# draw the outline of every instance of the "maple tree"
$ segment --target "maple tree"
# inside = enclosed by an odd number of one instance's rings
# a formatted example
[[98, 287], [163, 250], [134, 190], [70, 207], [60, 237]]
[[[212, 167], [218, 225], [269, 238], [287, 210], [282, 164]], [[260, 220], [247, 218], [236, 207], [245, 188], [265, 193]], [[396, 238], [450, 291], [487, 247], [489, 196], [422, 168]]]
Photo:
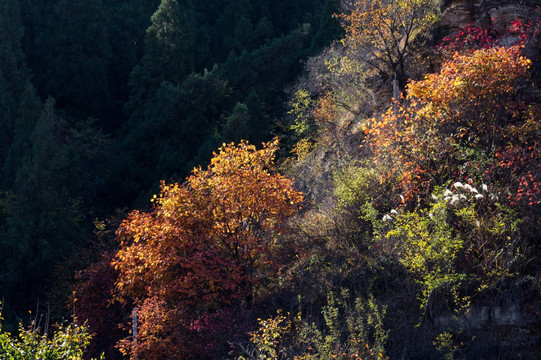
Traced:
[[527, 138], [536, 143], [535, 139], [538, 109], [534, 104], [529, 104], [520, 94], [520, 89], [526, 84], [531, 61], [522, 55], [520, 46], [481, 49], [465, 54], [455, 53], [453, 59], [444, 63], [439, 73], [427, 75], [424, 80], [410, 82], [404, 105], [391, 108], [379, 119], [374, 119], [364, 128], [375, 156], [389, 161], [395, 167], [393, 171], [400, 179], [404, 197], [411, 199], [413, 194], [427, 194], [434, 185], [443, 185], [448, 181], [471, 177], [478, 178], [485, 176], [483, 172], [495, 164], [495, 157], [502, 151], [506, 153], [520, 145]]
[[293, 189], [291, 180], [269, 171], [279, 142], [276, 138], [259, 150], [246, 142], [224, 145], [214, 155], [207, 170], [196, 168], [184, 184], [162, 184], [160, 194], [154, 197], [152, 212], [133, 211], [122, 224], [117, 234], [122, 246], [112, 262], [119, 274], [116, 288], [121, 299], [133, 299], [139, 313], [139, 330], [136, 344], [127, 338], [121, 345], [121, 349], [134, 355], [144, 354], [144, 358], [185, 357], [194, 356], [187, 340], [191, 321], [203, 314], [244, 301], [252, 300], [258, 287], [277, 267], [273, 257], [278, 246], [275, 235], [283, 231], [286, 219], [296, 213], [303, 196]]
[[78, 273], [77, 278], [78, 282], [74, 288], [72, 297], [73, 305], [73, 311], [78, 325], [85, 325], [94, 336], [90, 339], [87, 351], [92, 356], [97, 356], [103, 352], [107, 359], [120, 359], [120, 352], [115, 347], [118, 340], [126, 336], [127, 331], [118, 326], [123, 320], [129, 309], [125, 309], [122, 303], [111, 301], [113, 295], [114, 283], [117, 278], [117, 274], [111, 264], [113, 253], [105, 252], [100, 261], [93, 264], [85, 270]]

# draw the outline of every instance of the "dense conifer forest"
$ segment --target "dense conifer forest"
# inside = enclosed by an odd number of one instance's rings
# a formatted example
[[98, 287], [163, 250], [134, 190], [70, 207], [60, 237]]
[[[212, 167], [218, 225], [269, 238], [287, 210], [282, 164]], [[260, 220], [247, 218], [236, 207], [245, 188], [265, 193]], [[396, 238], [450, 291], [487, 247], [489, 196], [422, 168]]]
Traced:
[[535, 1], [341, 0], [0, 0], [0, 355], [0, 359], [490, 359], [541, 358], [541, 161], [541, 7]]

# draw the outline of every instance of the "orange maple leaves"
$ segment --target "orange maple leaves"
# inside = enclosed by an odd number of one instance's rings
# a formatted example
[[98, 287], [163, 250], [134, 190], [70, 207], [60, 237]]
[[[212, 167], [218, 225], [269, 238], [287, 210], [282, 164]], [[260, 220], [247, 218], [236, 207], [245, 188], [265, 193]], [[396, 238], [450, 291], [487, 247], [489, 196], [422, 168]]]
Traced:
[[521, 46], [482, 49], [466, 54], [456, 53], [452, 59], [444, 63], [439, 73], [427, 75], [424, 80], [409, 83], [404, 105], [391, 108], [379, 119], [373, 119], [364, 128], [376, 157], [389, 160], [401, 180], [404, 196], [409, 199], [415, 194], [423, 193], [427, 194], [431, 187], [462, 176], [474, 176], [493, 162], [496, 149], [504, 147], [510, 142], [508, 128], [529, 118], [530, 112], [518, 96], [519, 85], [526, 80], [531, 61], [521, 55]]
[[[143, 328], [162, 332], [161, 327], [175, 323], [168, 316], [189, 317], [200, 311], [212, 311], [250, 297], [260, 280], [268, 276], [273, 268], [273, 250], [276, 246], [276, 235], [282, 231], [286, 220], [297, 212], [303, 196], [293, 189], [291, 180], [270, 171], [278, 144], [278, 139], [266, 144], [259, 150], [243, 140], [237, 147], [233, 144], [223, 145], [212, 159], [207, 169], [196, 168], [184, 184], [162, 184], [160, 194], [154, 197], [153, 210], [149, 213], [134, 211], [122, 224], [117, 234], [121, 242], [121, 247], [112, 263], [119, 272], [116, 288], [121, 296], [133, 299], [144, 309], [159, 309], [160, 316], [142, 315], [141, 319], [156, 320], [156, 325], [141, 324]], [[156, 333], [141, 331], [139, 350], [160, 339]]]

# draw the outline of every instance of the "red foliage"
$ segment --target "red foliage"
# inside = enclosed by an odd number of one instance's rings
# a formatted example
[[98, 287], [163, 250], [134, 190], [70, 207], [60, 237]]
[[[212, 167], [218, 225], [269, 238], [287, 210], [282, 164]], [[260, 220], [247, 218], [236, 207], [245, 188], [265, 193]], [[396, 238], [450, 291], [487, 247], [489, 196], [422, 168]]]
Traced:
[[461, 29], [455, 35], [445, 37], [438, 48], [445, 56], [451, 56], [456, 52], [471, 52], [481, 49], [487, 49], [498, 46], [526, 46], [530, 43], [537, 42], [541, 29], [540, 18], [541, 20], [541, 7], [537, 6], [535, 21], [520, 19], [516, 19], [512, 21], [504, 28], [497, 31], [491, 26], [484, 28], [473, 23], [468, 25]]
[[451, 179], [491, 177], [484, 182], [498, 183], [512, 191], [513, 197], [523, 197], [527, 195], [530, 203], [534, 202], [536, 187], [521, 190], [529, 181], [517, 186], [512, 186], [530, 171], [535, 183], [539, 178], [538, 148], [539, 130], [539, 110], [535, 102], [529, 103], [527, 98], [521, 97], [520, 90], [528, 77], [528, 71], [531, 61], [522, 56], [520, 46], [481, 49], [463, 54], [455, 53], [452, 59], [444, 63], [439, 73], [429, 75], [422, 81], [409, 83], [405, 106], [390, 109], [379, 119], [373, 119], [365, 130], [375, 156], [380, 160], [387, 159], [393, 172], [401, 182], [401, 191], [406, 200], [411, 200], [416, 195], [427, 196], [435, 185], [442, 185]]
[[472, 23], [459, 30], [457, 34], [452, 37], [448, 36], [443, 39], [441, 45], [437, 48], [445, 54], [452, 54], [456, 52], [463, 52], [467, 51], [472, 52], [481, 49], [487, 49], [495, 46], [501, 38], [492, 27], [485, 29]]
[[511, 140], [506, 146], [499, 148], [495, 155], [498, 161], [491, 172], [498, 175], [500, 178], [512, 180], [507, 182], [509, 202], [514, 205], [528, 206], [541, 205], [541, 161], [541, 126], [539, 119], [541, 116], [541, 110], [535, 107], [531, 107], [532, 112], [528, 121], [522, 124], [518, 124], [509, 129], [507, 135]]
[[88, 326], [89, 332], [94, 335], [89, 346], [87, 356], [98, 358], [101, 353], [104, 353], [107, 359], [120, 359], [121, 355], [115, 347], [118, 341], [122, 338], [126, 336], [126, 332], [122, 330], [119, 326], [124, 320], [125, 316], [125, 312], [120, 302], [112, 303], [114, 284], [117, 278], [117, 273], [110, 264], [113, 254], [104, 254], [101, 261], [92, 265], [87, 269], [77, 274], [78, 282], [73, 292], [74, 312], [77, 321], [84, 323]]
[[192, 341], [201, 330], [203, 316], [252, 299], [259, 285], [278, 270], [275, 258], [279, 246], [275, 236], [284, 230], [285, 221], [296, 212], [302, 199], [301, 194], [295, 191], [289, 179], [269, 171], [277, 145], [277, 139], [259, 150], [243, 141], [238, 146], [224, 145], [211, 161], [207, 170], [196, 169], [184, 184], [162, 185], [160, 195], [154, 198], [154, 209], [148, 213], [133, 211], [122, 224], [117, 234], [122, 246], [112, 262], [120, 275], [115, 285], [120, 299], [134, 299], [139, 314], [139, 331], [135, 342], [130, 337], [121, 343], [121, 350], [139, 358], [151, 359], [168, 358], [203, 358], [202, 350], [214, 347], [205, 343], [202, 348]]

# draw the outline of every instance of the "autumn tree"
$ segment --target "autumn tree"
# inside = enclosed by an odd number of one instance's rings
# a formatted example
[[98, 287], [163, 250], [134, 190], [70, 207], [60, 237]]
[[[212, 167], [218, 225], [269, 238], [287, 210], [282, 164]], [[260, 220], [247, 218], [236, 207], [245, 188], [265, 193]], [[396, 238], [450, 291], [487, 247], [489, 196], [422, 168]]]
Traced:
[[120, 359], [121, 355], [116, 346], [117, 342], [122, 338], [127, 335], [128, 332], [118, 326], [123, 321], [130, 309], [126, 309], [121, 303], [111, 301], [113, 295], [114, 285], [117, 278], [117, 273], [111, 265], [113, 253], [107, 251], [102, 257], [101, 261], [93, 263], [91, 266], [77, 274], [77, 283], [74, 288], [72, 299], [73, 303], [73, 311], [78, 324], [84, 324], [94, 336], [90, 341], [88, 347], [88, 354], [97, 356], [102, 353], [106, 354], [107, 359]]
[[[409, 73], [409, 68], [419, 47], [423, 33], [429, 30], [436, 21], [439, 9], [438, 0], [413, 0], [409, 1], [383, 0], [366, 0], [362, 1], [342, 1], [343, 14], [339, 15], [346, 35], [340, 41], [335, 42], [319, 55], [311, 58], [307, 61], [307, 75], [300, 81], [292, 102], [293, 108], [290, 114], [294, 115], [292, 127], [298, 135], [304, 136], [296, 148], [306, 143], [306, 139], [314, 136], [316, 128], [322, 129], [319, 133], [336, 145], [341, 135], [349, 130], [355, 121], [372, 113], [373, 99], [366, 82], [376, 73], [387, 80], [396, 79], [403, 89]], [[299, 111], [299, 100], [307, 101], [301, 115]]]
[[341, 17], [344, 22], [347, 37], [342, 41], [348, 43], [357, 50], [363, 61], [383, 75], [391, 79], [396, 77], [403, 89], [405, 85], [410, 65], [415, 53], [415, 41], [432, 27], [438, 18], [439, 0], [353, 0], [344, 2], [345, 12]]
[[133, 211], [117, 232], [122, 245], [112, 263], [120, 274], [116, 286], [120, 298], [133, 300], [139, 314], [139, 330], [136, 343], [127, 338], [121, 345], [123, 352], [148, 359], [196, 357], [193, 341], [189, 341], [192, 321], [207, 313], [245, 301], [250, 302], [269, 276], [278, 269], [274, 256], [279, 246], [276, 237], [284, 228], [285, 221], [295, 213], [302, 199], [301, 194], [295, 191], [289, 179], [269, 171], [277, 148], [277, 139], [258, 150], [244, 141], [237, 146], [224, 144], [214, 156], [207, 170], [196, 168], [184, 184], [162, 184], [160, 193], [153, 200], [154, 206], [151, 212]]
[[[409, 83], [405, 106], [398, 109], [390, 108], [381, 118], [372, 120], [365, 128], [375, 156], [389, 160], [402, 183], [403, 196], [408, 197], [416, 193], [428, 194], [434, 185], [443, 185], [448, 181], [471, 177], [479, 179], [485, 176], [483, 172], [495, 164], [497, 154], [519, 144], [522, 140], [535, 138], [536, 106], [527, 103], [528, 99], [520, 96], [520, 89], [525, 85], [531, 61], [522, 56], [520, 46], [480, 49], [468, 54], [455, 54], [453, 59], [444, 63], [439, 73], [427, 75], [424, 80]], [[535, 141], [529, 147], [536, 149]], [[495, 175], [493, 181], [500, 181]]]

